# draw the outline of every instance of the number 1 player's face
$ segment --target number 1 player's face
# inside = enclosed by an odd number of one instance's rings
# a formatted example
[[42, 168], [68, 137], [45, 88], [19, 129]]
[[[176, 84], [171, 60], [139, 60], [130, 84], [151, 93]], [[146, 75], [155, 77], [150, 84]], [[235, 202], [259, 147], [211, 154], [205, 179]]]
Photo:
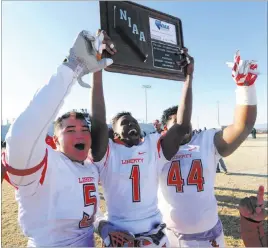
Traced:
[[123, 116], [117, 120], [116, 124], [114, 128], [114, 131], [120, 139], [130, 146], [137, 145], [139, 144], [141, 136], [141, 132], [140, 127], [136, 119], [131, 116], [127, 115], [125, 116]]
[[60, 151], [72, 160], [74, 161], [83, 162], [87, 158], [89, 150], [91, 146], [91, 136], [90, 131], [88, 125], [85, 120], [77, 119], [72, 116], [62, 121], [62, 128], [58, 131], [56, 139], [57, 145]]

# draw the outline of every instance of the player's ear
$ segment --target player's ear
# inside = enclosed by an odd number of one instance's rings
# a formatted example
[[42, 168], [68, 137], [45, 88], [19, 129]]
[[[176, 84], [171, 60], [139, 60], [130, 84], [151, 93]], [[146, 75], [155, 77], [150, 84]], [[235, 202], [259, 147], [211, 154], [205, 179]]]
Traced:
[[167, 125], [164, 125], [164, 131], [165, 131], [169, 130], [167, 129]]

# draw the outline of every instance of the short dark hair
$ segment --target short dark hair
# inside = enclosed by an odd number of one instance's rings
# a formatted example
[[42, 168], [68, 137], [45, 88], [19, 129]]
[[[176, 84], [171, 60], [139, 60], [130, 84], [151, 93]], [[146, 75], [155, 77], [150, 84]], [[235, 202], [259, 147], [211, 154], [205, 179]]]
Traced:
[[117, 113], [112, 119], [112, 125], [114, 128], [115, 123], [123, 116], [131, 116], [133, 115], [129, 112], [122, 111], [122, 112]]
[[171, 115], [177, 114], [178, 109], [178, 105], [174, 106], [173, 106], [163, 111], [162, 118], [161, 116], [161, 121], [163, 125], [167, 125], [166, 124], [168, 120]]
[[75, 118], [81, 120], [85, 120], [88, 124], [88, 122], [84, 113], [75, 111], [70, 111], [68, 112], [57, 118], [57, 119], [54, 124], [54, 133], [57, 129], [62, 128], [62, 123], [64, 119], [68, 119], [71, 116], [75, 116]]

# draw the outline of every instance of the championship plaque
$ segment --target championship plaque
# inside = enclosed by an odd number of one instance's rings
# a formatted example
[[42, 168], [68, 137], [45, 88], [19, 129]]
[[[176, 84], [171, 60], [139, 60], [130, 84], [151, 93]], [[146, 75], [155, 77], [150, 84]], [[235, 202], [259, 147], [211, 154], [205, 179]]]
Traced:
[[[114, 42], [116, 48], [118, 52], [113, 56], [114, 63], [105, 69], [107, 71], [165, 79], [185, 81], [184, 71], [174, 62], [182, 59], [179, 51], [183, 46], [183, 37], [181, 20], [177, 18], [146, 7], [129, 1], [100, 1], [101, 29], [105, 30]], [[109, 53], [104, 53], [104, 57], [110, 57]]]

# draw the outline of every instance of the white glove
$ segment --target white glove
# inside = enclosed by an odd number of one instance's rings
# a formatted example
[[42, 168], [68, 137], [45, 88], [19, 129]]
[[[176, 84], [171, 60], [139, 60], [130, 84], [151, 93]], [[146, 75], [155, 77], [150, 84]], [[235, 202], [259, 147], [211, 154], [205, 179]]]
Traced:
[[96, 58], [103, 52], [101, 51], [107, 47], [103, 43], [104, 36], [103, 31], [99, 32], [96, 36], [92, 35], [89, 31], [84, 30], [80, 32], [73, 46], [70, 50], [69, 55], [63, 63], [70, 68], [75, 71], [79, 67], [81, 68], [80, 72], [77, 78], [79, 84], [83, 87], [90, 88], [90, 85], [83, 82], [81, 78], [89, 73], [93, 73], [101, 70], [112, 64], [113, 60], [109, 58], [106, 58], [99, 60]]

